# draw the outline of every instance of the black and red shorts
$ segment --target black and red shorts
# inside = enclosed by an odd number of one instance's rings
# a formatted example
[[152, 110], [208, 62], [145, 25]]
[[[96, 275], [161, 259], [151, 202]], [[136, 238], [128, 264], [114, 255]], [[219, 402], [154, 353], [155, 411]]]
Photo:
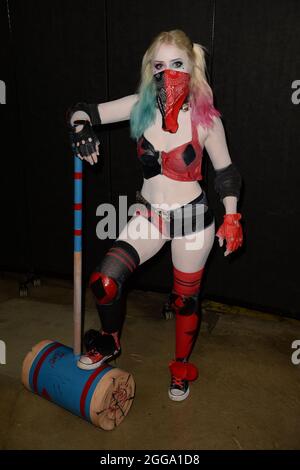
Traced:
[[166, 238], [171, 238], [189, 235], [203, 230], [214, 222], [214, 215], [208, 205], [207, 197], [204, 190], [198, 197], [186, 204], [173, 210], [166, 210], [160, 209], [154, 206], [142, 196], [141, 191], [136, 191], [136, 208], [135, 215], [141, 215], [147, 218], [149, 222], [153, 223]]

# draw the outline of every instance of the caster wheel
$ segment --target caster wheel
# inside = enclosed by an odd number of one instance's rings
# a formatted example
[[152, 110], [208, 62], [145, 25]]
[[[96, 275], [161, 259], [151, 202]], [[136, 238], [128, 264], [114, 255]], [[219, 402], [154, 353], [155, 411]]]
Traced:
[[22, 297], [27, 297], [28, 295], [28, 290], [27, 286], [23, 285], [21, 285], [19, 289], [19, 296]]
[[41, 280], [39, 278], [35, 278], [34, 280], [33, 278], [33, 286], [36, 287], [40, 287], [41, 285]]

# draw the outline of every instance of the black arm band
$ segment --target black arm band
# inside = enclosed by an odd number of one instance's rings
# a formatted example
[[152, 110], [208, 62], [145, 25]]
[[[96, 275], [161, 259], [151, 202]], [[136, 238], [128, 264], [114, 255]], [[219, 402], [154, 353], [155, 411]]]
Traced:
[[98, 109], [98, 105], [96, 104], [81, 103], [77, 103], [77, 104], [73, 106], [69, 109], [67, 114], [67, 118], [70, 122], [73, 115], [76, 111], [83, 111], [88, 114], [92, 126], [99, 125], [101, 124], [101, 120], [100, 115]]
[[216, 177], [215, 175], [214, 186], [216, 191], [219, 195], [221, 202], [225, 196], [235, 196], [239, 200], [241, 186], [242, 182], [241, 176], [235, 165], [231, 163], [230, 165], [224, 168], [215, 171]]

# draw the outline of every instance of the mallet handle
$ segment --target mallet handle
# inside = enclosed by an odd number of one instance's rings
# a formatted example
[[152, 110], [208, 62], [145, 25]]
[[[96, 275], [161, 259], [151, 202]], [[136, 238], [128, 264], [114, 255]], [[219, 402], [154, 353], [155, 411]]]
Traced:
[[78, 157], [74, 156], [74, 293], [73, 310], [74, 332], [74, 355], [81, 355], [81, 344], [82, 304], [82, 188], [83, 166], [82, 162]]

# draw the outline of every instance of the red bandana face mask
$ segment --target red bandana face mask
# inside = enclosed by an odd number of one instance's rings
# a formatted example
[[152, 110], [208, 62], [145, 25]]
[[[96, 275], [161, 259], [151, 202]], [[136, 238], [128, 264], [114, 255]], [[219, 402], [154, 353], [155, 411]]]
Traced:
[[190, 74], [182, 71], [166, 69], [166, 70], [155, 74], [154, 76], [157, 92], [157, 102], [163, 118], [163, 130], [175, 133], [178, 128], [178, 122], [177, 122], [179, 111], [186, 99], [189, 93], [189, 88]]

